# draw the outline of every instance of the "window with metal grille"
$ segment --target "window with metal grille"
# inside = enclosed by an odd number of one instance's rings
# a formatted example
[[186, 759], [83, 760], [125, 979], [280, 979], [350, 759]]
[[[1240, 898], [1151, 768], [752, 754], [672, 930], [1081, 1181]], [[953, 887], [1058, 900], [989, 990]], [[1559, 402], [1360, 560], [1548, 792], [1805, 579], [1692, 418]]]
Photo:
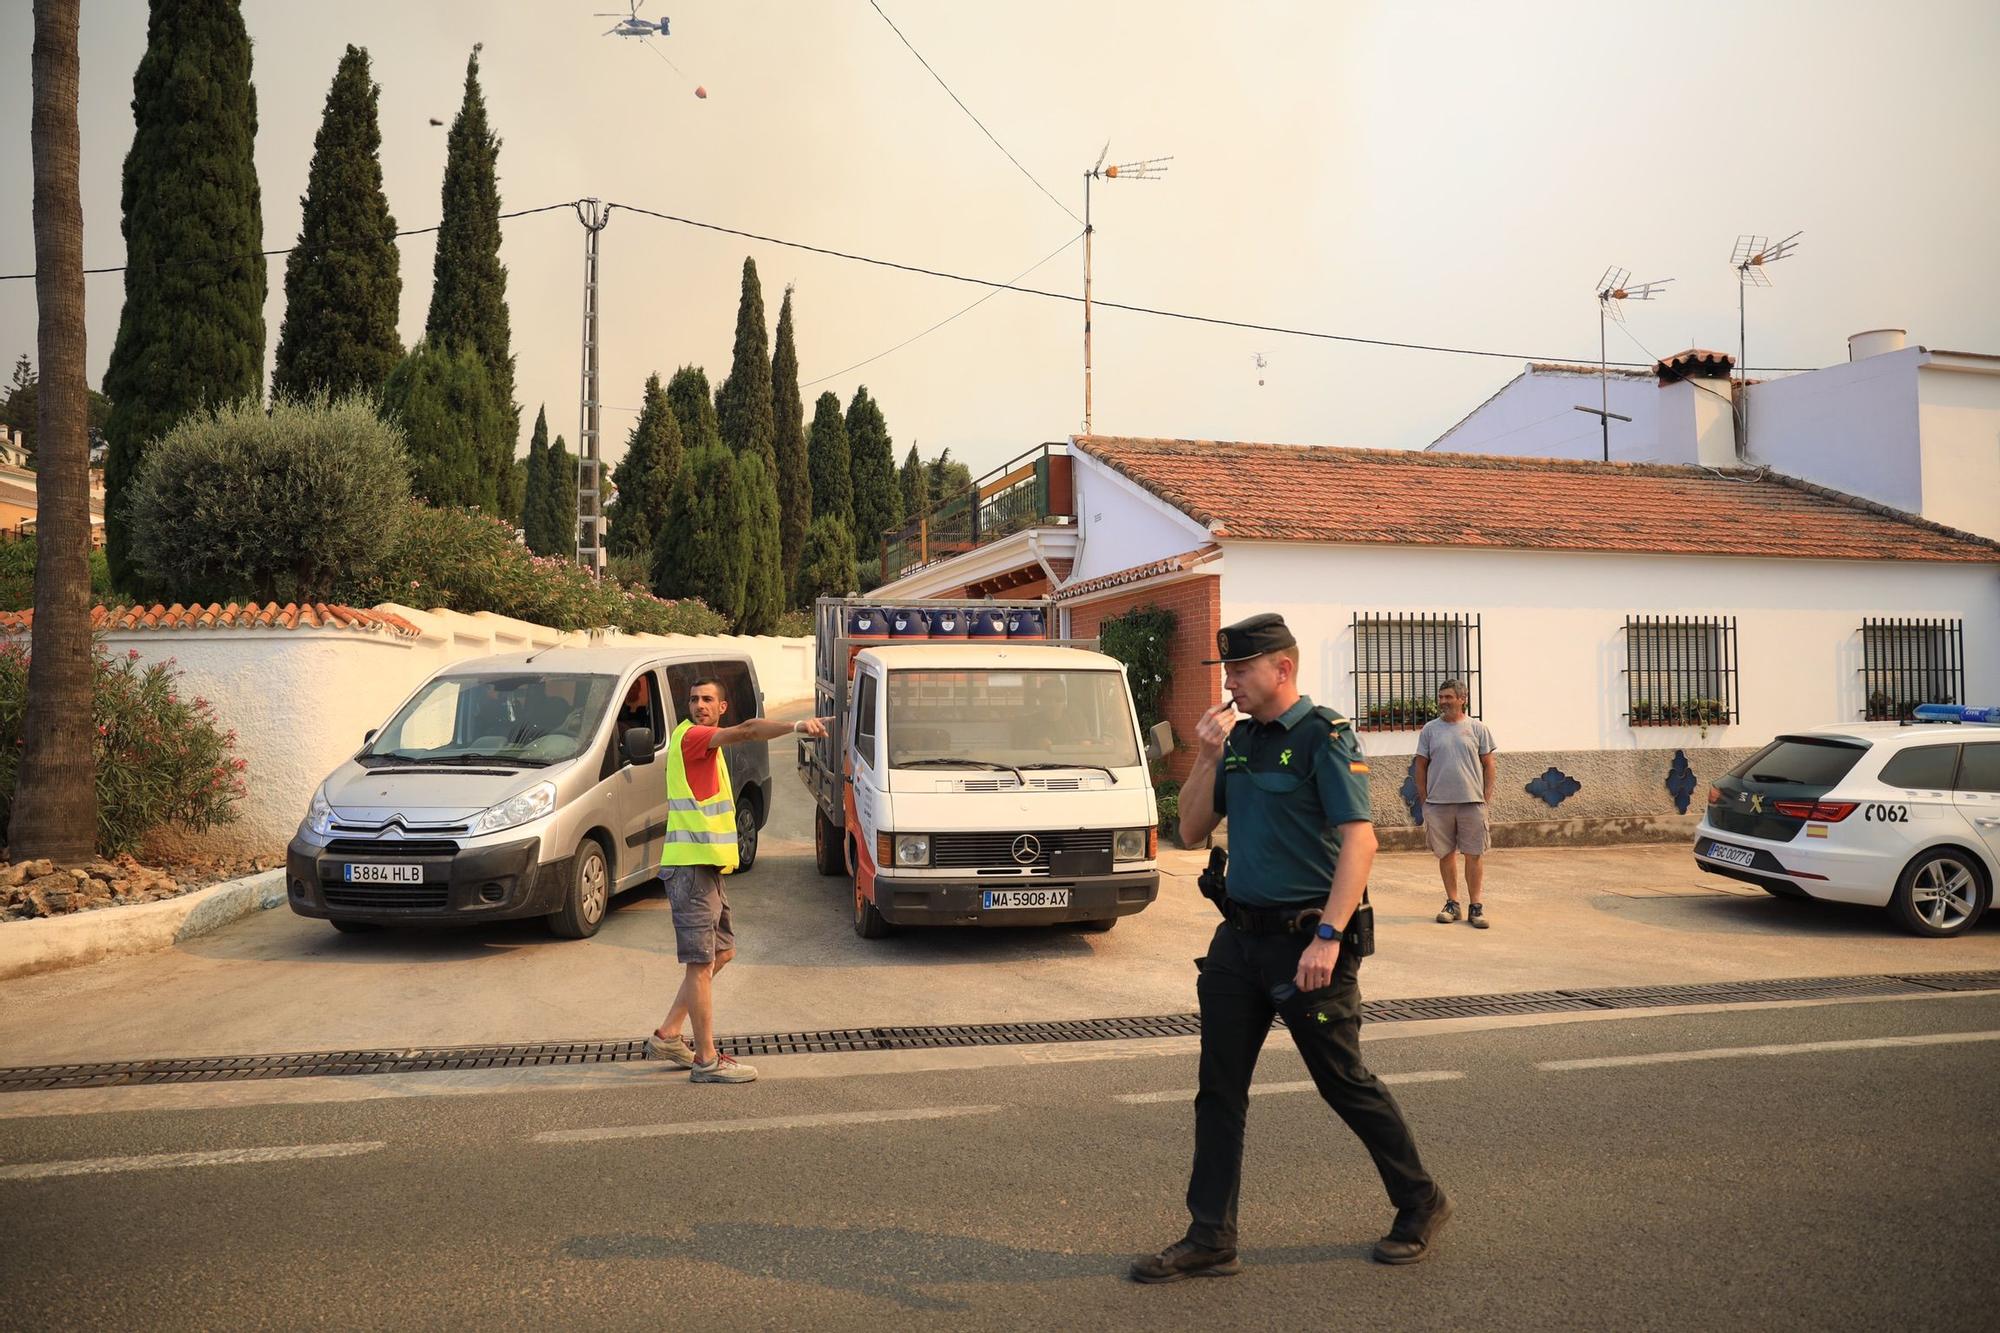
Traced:
[[1627, 616], [1625, 627], [1627, 656], [1628, 722], [1631, 726], [1709, 726], [1739, 721], [1736, 621], [1734, 617], [1663, 617]]
[[1415, 612], [1411, 613], [1356, 613], [1352, 618], [1355, 652], [1354, 720], [1361, 729], [1390, 730], [1418, 728], [1437, 715], [1435, 697], [1439, 685], [1454, 678], [1466, 683], [1468, 716], [1481, 717], [1482, 695], [1480, 680], [1480, 617], [1475, 614]]
[[1864, 717], [1870, 720], [1898, 720], [1911, 718], [1918, 703], [1964, 703], [1963, 621], [1958, 619], [1866, 619], [1862, 622]]

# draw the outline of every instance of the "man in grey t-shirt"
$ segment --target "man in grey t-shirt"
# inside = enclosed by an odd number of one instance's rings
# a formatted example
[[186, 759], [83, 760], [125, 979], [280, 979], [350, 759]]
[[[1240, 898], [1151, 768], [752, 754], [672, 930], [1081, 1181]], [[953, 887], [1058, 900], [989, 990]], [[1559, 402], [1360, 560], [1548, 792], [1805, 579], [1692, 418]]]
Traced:
[[1469, 903], [1468, 921], [1474, 928], [1487, 928], [1483, 902], [1483, 856], [1489, 844], [1487, 809], [1493, 794], [1496, 771], [1493, 735], [1483, 723], [1465, 716], [1468, 694], [1463, 682], [1448, 679], [1437, 688], [1438, 717], [1424, 725], [1417, 742], [1414, 779], [1429, 847], [1437, 858], [1448, 900], [1435, 919], [1441, 923], [1457, 922], [1460, 911], [1456, 857], [1463, 855]]

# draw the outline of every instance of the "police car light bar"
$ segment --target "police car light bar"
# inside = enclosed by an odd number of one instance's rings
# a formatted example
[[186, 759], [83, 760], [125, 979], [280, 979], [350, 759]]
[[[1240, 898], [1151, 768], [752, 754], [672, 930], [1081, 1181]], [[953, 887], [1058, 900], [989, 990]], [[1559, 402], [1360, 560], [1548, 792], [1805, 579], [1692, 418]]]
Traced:
[[1915, 719], [1921, 721], [1931, 721], [2000, 724], [2000, 707], [1979, 707], [1951, 704], [1920, 704], [1914, 710]]

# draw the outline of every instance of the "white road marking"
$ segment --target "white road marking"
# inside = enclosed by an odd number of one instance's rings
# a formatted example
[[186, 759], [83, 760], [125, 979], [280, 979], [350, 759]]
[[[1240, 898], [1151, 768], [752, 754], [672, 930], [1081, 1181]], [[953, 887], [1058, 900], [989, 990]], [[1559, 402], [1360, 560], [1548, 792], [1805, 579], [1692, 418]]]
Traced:
[[1809, 1053], [2000, 1041], [2000, 1031], [1978, 1031], [1824, 1041], [1781, 1045], [1764, 1045], [1538, 1062], [1536, 1068], [1547, 1071], [1558, 1071]]
[[[1192, 1101], [1198, 1089], [1175, 1089], [1163, 1091], [1114, 1095], [1113, 1100], [1123, 1104], [1136, 1105]], [[1436, 1070], [1385, 1074], [1379, 1075], [1382, 1082], [1390, 1085], [1450, 1081], [1464, 1078], [1463, 1072]], [[1250, 1096], [1312, 1092], [1316, 1091], [1316, 1084], [1309, 1080], [1255, 1084], [1250, 1089]]]
[[217, 1166], [351, 1156], [374, 1151], [387, 1146], [383, 1141], [236, 1149], [32, 1163], [0, 1166], [0, 1179], [37, 1179], [66, 1176], [103, 1174], [200, 1166]]
[[533, 1136], [533, 1141], [548, 1143], [575, 1143], [627, 1138], [792, 1129], [902, 1121], [939, 1119], [990, 1114], [1006, 1109], [999, 1105], [970, 1105], [887, 1110], [812, 1114], [727, 1120], [716, 1120], [547, 1131]]

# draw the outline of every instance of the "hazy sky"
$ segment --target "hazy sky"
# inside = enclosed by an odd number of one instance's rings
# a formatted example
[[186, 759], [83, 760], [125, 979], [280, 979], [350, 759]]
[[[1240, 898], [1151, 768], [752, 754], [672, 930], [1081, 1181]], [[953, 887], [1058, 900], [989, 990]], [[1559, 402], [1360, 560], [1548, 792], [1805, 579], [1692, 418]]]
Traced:
[[[2000, 6], [1985, 0], [1627, 3], [1222, 3], [879, 0], [912, 42], [1021, 162], [1079, 214], [1083, 174], [1108, 138], [1113, 161], [1173, 154], [1165, 180], [1100, 184], [1094, 191], [1098, 298], [1330, 332], [1576, 359], [1595, 358], [1594, 282], [1608, 263], [1676, 281], [1659, 302], [1630, 308], [1629, 333], [1650, 352], [1736, 345], [1735, 279], [1726, 261], [1737, 233], [1806, 231], [1800, 250], [1751, 301], [1751, 363], [1802, 367], [1844, 360], [1847, 333], [1894, 324], [1929, 346], [2000, 353], [2000, 189], [1994, 133], [2000, 122]], [[1081, 230], [980, 135], [865, 0], [650, 0], [641, 12], [673, 20], [660, 52], [602, 33], [605, 0], [249, 0], [266, 247], [291, 244], [323, 98], [345, 43], [368, 47], [381, 88], [386, 186], [399, 227], [436, 223], [446, 133], [474, 41], [496, 131], [504, 209], [595, 196], [790, 239], [994, 279], [1009, 279]], [[984, 467], [1081, 427], [1081, 315], [1078, 306], [1005, 292], [903, 350], [839, 375], [977, 299], [979, 290], [617, 213], [603, 237], [603, 401], [635, 407], [645, 374], [691, 361], [727, 373], [741, 258], [755, 255], [773, 322], [784, 285], [795, 284], [802, 377], [847, 397], [864, 382], [883, 404], [900, 456], [912, 439]], [[1100, 432], [1405, 447], [1425, 445], [1519, 369], [1519, 362], [1368, 348], [1100, 311], [1096, 330], [1096, 427]], [[524, 432], [544, 402], [554, 431], [577, 437], [582, 229], [570, 212], [503, 223]], [[120, 263], [119, 187], [147, 9], [139, 0], [93, 0], [84, 6], [82, 127], [86, 265]], [[0, 273], [32, 269], [29, 0], [0, 4], [0, 112], [9, 195], [0, 204]], [[101, 381], [123, 299], [120, 276], [88, 278], [90, 376]], [[403, 239], [403, 337], [420, 334], [435, 246], [422, 235]], [[0, 359], [35, 346], [33, 284], [0, 282]], [[1081, 246], [1064, 251], [1025, 282], [1080, 293]], [[266, 334], [274, 350], [283, 303], [283, 259], [273, 259]], [[631, 416], [608, 412], [605, 456], [620, 455]], [[1613, 359], [1647, 355], [1614, 328]]]

